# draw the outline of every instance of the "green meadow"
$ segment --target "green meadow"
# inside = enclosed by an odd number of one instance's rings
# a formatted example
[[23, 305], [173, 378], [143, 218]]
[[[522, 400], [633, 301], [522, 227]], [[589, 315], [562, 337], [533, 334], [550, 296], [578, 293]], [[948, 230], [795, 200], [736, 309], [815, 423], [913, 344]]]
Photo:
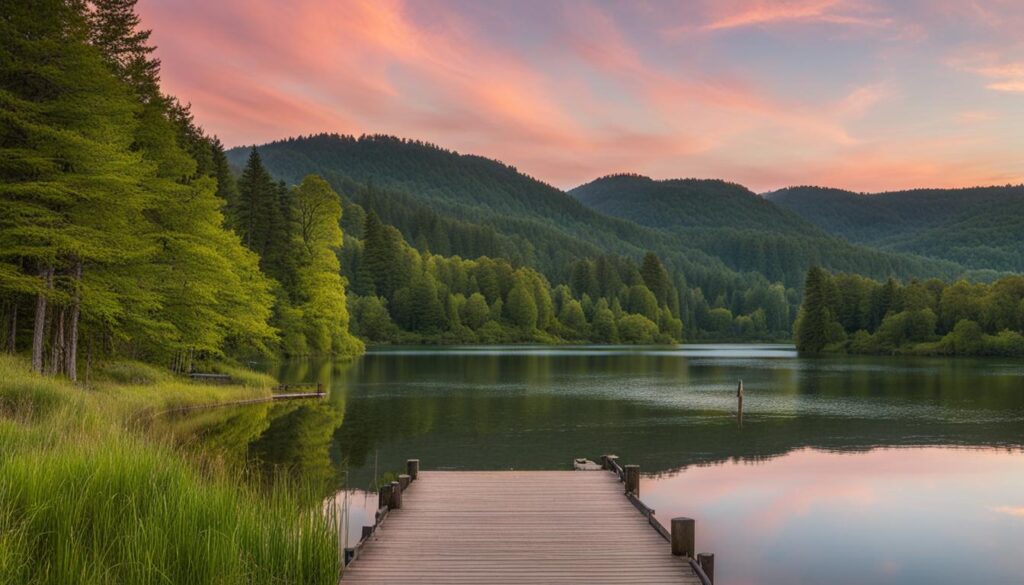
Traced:
[[0, 582], [7, 584], [191, 583], [335, 583], [339, 575], [337, 531], [313, 490], [283, 478], [266, 480], [210, 455], [176, 447], [164, 434], [150, 431], [152, 417], [168, 409], [268, 396], [273, 380], [258, 374], [247, 375], [239, 386], [215, 386], [191, 383], [142, 364], [124, 362], [105, 368], [87, 388], [32, 373], [28, 361], [3, 355], [0, 359], [0, 524]]

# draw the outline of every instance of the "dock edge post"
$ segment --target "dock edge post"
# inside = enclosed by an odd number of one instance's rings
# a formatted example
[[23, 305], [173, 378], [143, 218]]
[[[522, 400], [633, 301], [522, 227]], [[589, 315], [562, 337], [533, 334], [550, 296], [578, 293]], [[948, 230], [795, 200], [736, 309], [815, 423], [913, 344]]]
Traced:
[[397, 477], [399, 482], [401, 491], [405, 491], [411, 483], [411, 476], [408, 474], [401, 474]]
[[699, 565], [712, 584], [714, 583], [714, 554], [710, 553], [699, 553], [697, 556], [697, 561]]
[[391, 509], [397, 510], [401, 509], [402, 505], [402, 491], [401, 484], [397, 481], [392, 481], [390, 485], [391, 485], [391, 502], [392, 504]]
[[392, 501], [393, 487], [390, 483], [381, 486], [378, 491], [379, 495], [379, 499], [378, 508], [392, 508]]
[[684, 517], [677, 517], [671, 519], [671, 551], [673, 555], [693, 558], [695, 555], [695, 519]]
[[407, 473], [410, 477], [413, 482], [418, 478], [419, 466], [420, 462], [419, 459], [408, 459], [406, 463], [407, 465]]
[[640, 469], [639, 465], [624, 465], [624, 475], [625, 493], [631, 493], [636, 496], [639, 496]]

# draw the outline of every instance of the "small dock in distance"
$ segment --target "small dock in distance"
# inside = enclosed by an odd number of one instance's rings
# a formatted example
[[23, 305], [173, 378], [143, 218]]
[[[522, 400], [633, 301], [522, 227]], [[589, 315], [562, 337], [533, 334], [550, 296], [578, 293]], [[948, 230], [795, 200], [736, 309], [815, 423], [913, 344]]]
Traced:
[[408, 582], [425, 584], [622, 583], [712, 585], [714, 556], [694, 554], [694, 520], [687, 518], [673, 518], [670, 532], [654, 518], [654, 512], [639, 501], [639, 467], [619, 466], [614, 456], [605, 456], [601, 464], [577, 459], [573, 471], [419, 471], [419, 460], [409, 460], [407, 473], [381, 490], [376, 525], [363, 528], [363, 538], [356, 548], [347, 550], [342, 584], [364, 585]]

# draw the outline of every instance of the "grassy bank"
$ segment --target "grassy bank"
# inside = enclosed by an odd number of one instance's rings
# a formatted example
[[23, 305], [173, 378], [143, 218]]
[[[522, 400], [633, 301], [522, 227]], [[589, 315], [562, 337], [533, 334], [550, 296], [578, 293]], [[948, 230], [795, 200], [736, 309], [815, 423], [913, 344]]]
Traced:
[[336, 583], [339, 563], [335, 531], [316, 506], [316, 497], [293, 485], [239, 481], [241, 471], [185, 453], [147, 430], [147, 414], [175, 407], [245, 399], [270, 394], [271, 379], [251, 375], [244, 386], [214, 386], [194, 384], [138, 364], [125, 364], [110, 368], [88, 389], [32, 374], [23, 360], [0, 356], [0, 583], [21, 584], [171, 583], [175, 584]]

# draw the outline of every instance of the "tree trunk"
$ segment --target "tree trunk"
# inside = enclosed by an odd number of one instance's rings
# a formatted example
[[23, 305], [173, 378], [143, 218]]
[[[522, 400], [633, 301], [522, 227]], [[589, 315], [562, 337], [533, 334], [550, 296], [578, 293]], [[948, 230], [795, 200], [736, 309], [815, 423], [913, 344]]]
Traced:
[[81, 283], [83, 264], [80, 259], [75, 265], [73, 271], [73, 280], [74, 292], [68, 320], [67, 340], [65, 346], [65, 355], [64, 359], [65, 373], [71, 381], [77, 381], [77, 356], [81, 295]]
[[8, 333], [8, 338], [6, 346], [6, 351], [11, 354], [16, 354], [17, 322], [19, 305], [16, 299], [11, 304], [12, 308], [11, 317]]
[[[34, 320], [32, 354], [32, 369], [37, 373], [43, 373], [43, 359], [47, 304], [47, 297], [45, 291], [40, 291], [37, 295]], [[53, 269], [50, 267], [44, 267], [40, 269], [39, 275], [44, 281], [47, 289], [52, 288]]]
[[63, 372], [63, 361], [65, 342], [65, 321], [66, 307], [61, 306], [54, 322], [51, 344], [51, 357], [49, 367], [50, 374], [58, 374]]

